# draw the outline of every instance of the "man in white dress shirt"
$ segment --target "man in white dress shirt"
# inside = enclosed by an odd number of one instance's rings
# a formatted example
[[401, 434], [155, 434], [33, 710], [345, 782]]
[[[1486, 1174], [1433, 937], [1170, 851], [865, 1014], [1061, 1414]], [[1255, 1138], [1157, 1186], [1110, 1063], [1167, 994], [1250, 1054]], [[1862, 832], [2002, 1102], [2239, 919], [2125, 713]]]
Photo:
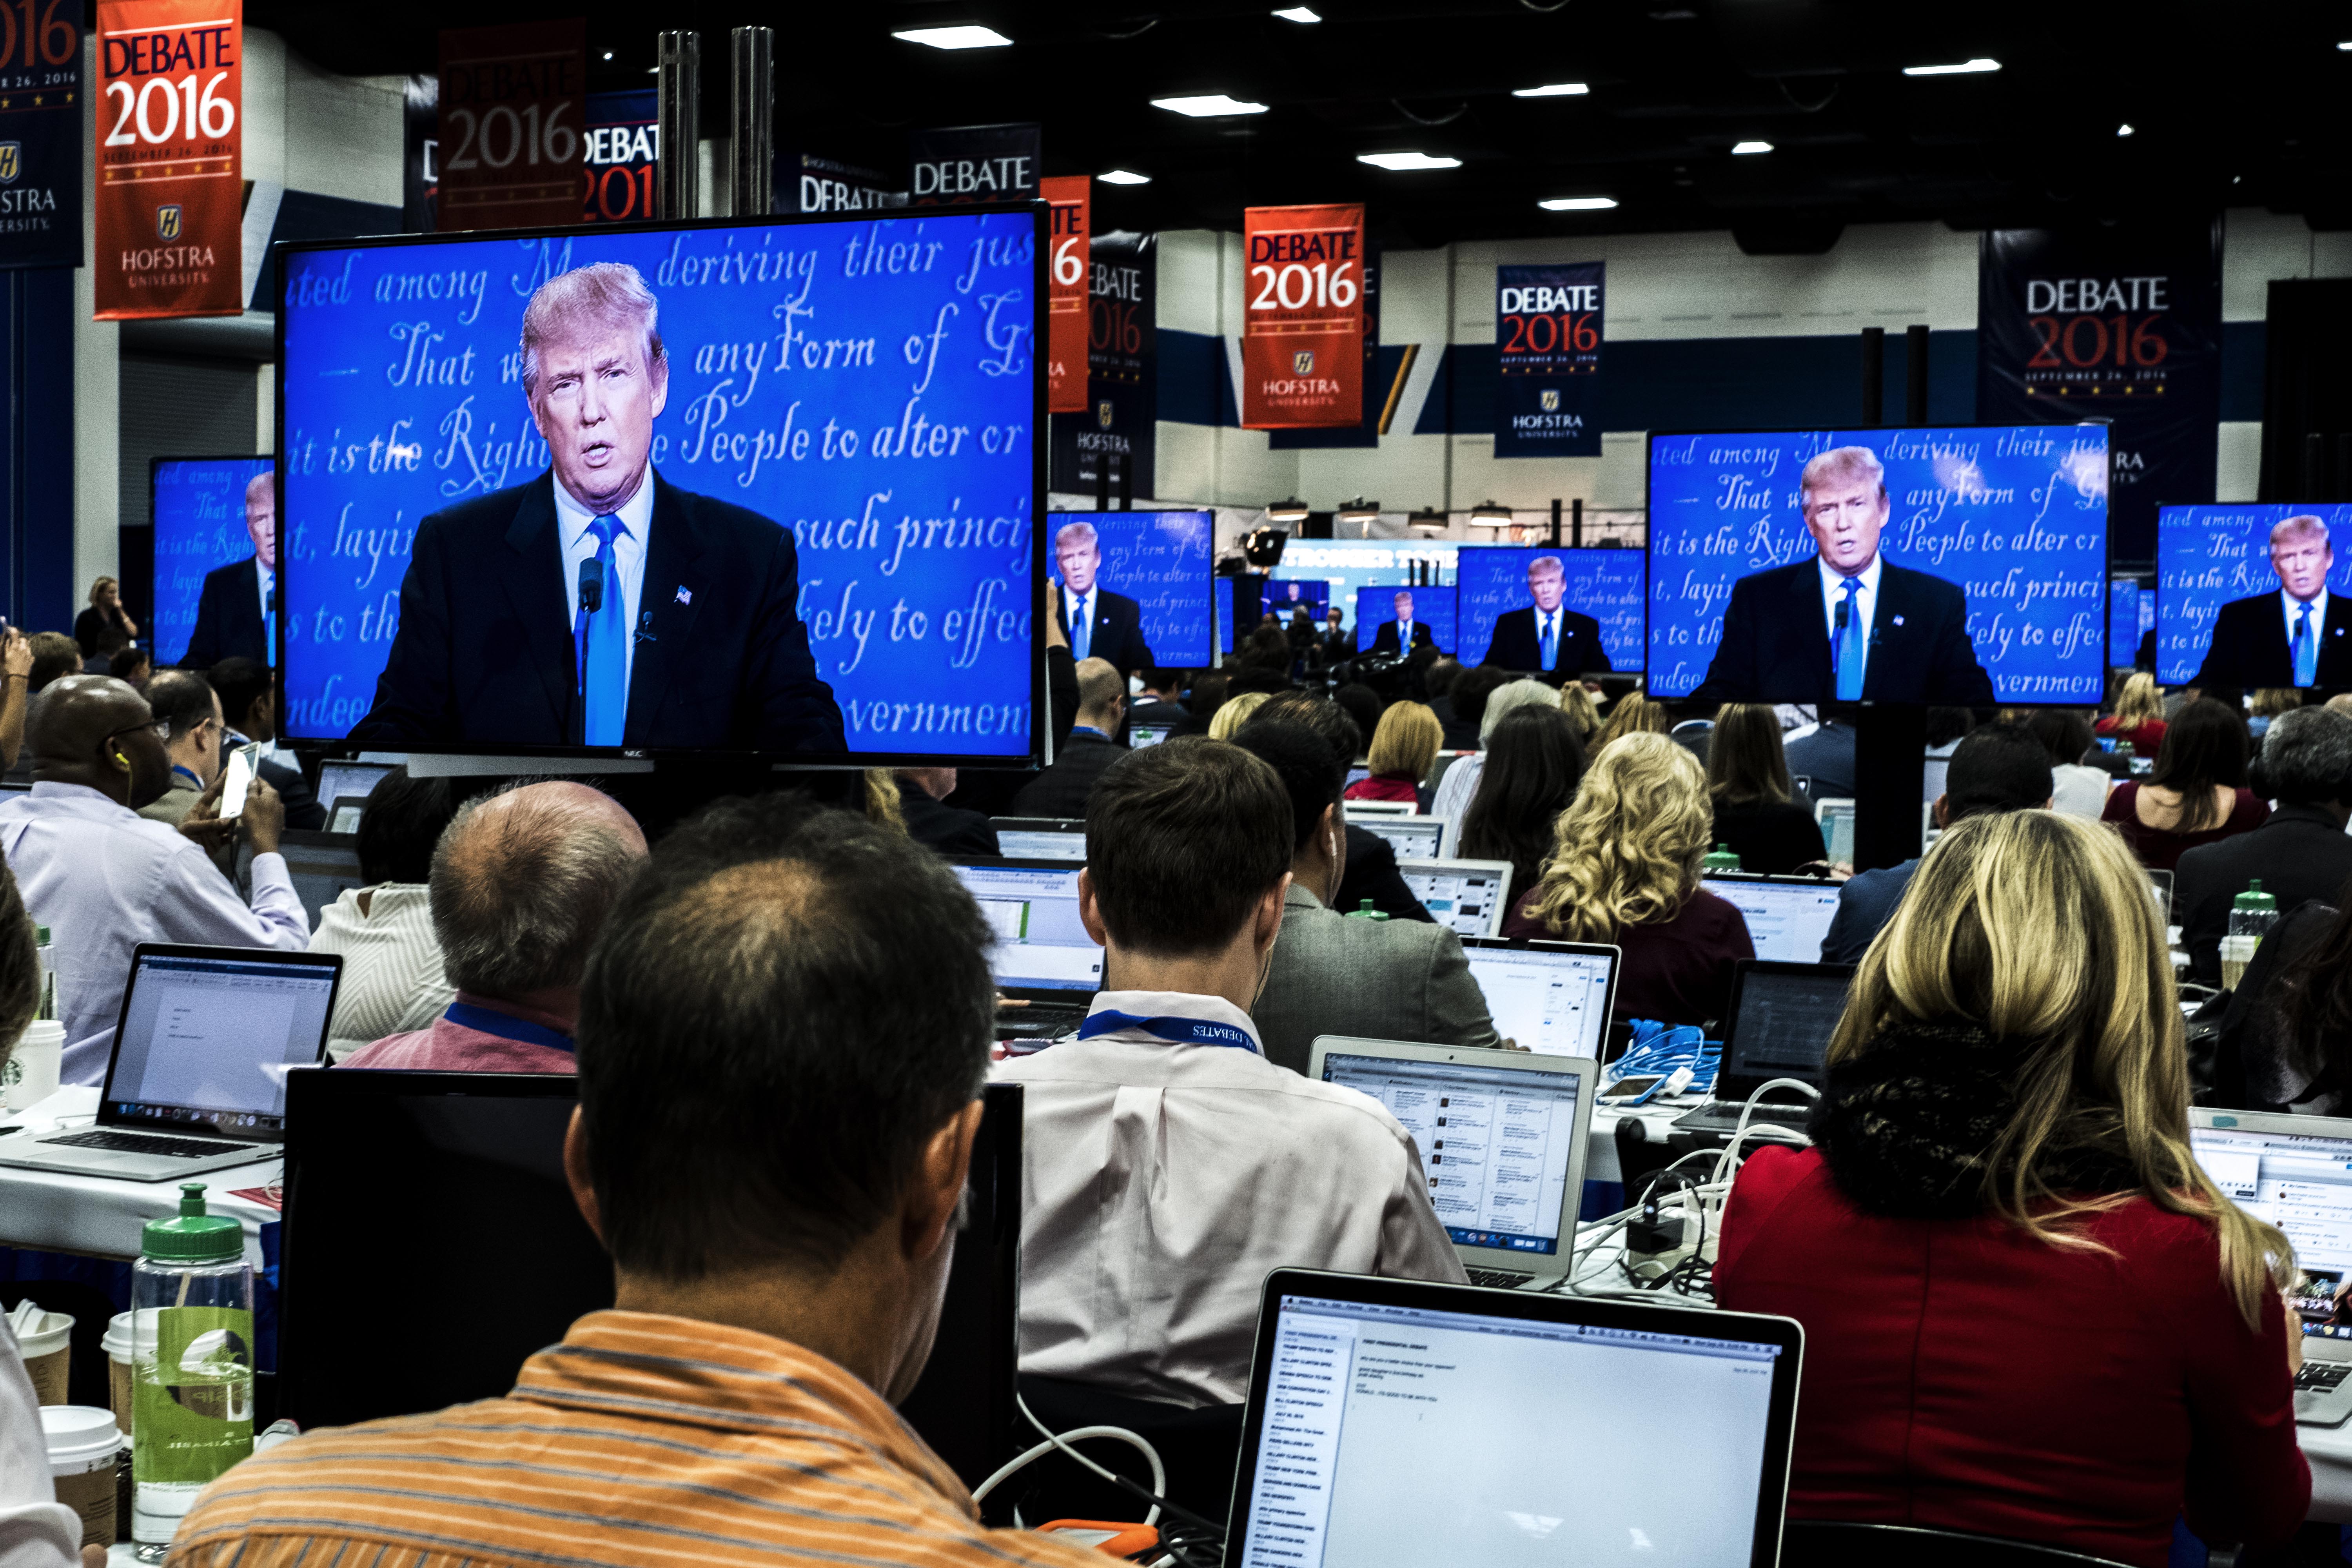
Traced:
[[99, 1084], [105, 1075], [134, 945], [142, 942], [304, 951], [310, 935], [307, 917], [278, 850], [284, 805], [264, 779], [251, 782], [241, 822], [253, 845], [251, 907], [245, 905], [194, 838], [215, 816], [220, 780], [198, 800], [180, 830], [139, 816], [135, 809], [158, 798], [169, 784], [172, 764], [147, 702], [128, 684], [106, 676], [74, 676], [52, 683], [35, 702], [27, 739], [36, 779], [32, 790], [0, 805], [0, 847], [36, 922], [51, 928], [61, 1018], [67, 1033], [60, 1080], [68, 1084]]
[[1127, 756], [1104, 773], [1089, 803], [1087, 863], [1079, 879], [1080, 920], [1105, 950], [1104, 985], [1078, 1037], [1003, 1065], [994, 1076], [1024, 1086], [1025, 1193], [1021, 1371], [1187, 1407], [1241, 1402], [1246, 1394], [1260, 1285], [1269, 1269], [1287, 1266], [1458, 1282], [1465, 1276], [1432, 1205], [1420, 1157], [1410, 1136], [1381, 1105], [1357, 1091], [1308, 1079], [1266, 1060], [1248, 1011], [1266, 976], [1290, 879], [1293, 808], [1276, 770], [1228, 742], [1182, 738]]

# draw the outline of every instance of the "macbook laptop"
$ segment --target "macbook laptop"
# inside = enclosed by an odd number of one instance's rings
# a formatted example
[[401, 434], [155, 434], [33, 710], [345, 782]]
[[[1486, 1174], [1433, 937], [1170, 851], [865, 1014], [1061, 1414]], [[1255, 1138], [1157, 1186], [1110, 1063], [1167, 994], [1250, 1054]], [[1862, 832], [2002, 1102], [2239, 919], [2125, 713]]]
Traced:
[[1102, 984], [1103, 950], [1087, 936], [1078, 915], [1077, 878], [1081, 866], [1067, 859], [1008, 858], [956, 861], [955, 872], [978, 902], [994, 934], [989, 956], [999, 993], [1025, 1005], [1000, 1013], [996, 1028], [1002, 1037], [1045, 1037], [1066, 1033], [1083, 1020]]
[[1387, 842], [1399, 860], [1412, 859], [1434, 860], [1442, 856], [1444, 835], [1453, 819], [1445, 816], [1376, 815], [1358, 816], [1351, 803], [1346, 825], [1362, 828]]
[[1308, 1077], [1361, 1090], [1382, 1103], [1414, 1138], [1434, 1206], [1473, 1283], [1506, 1289], [1542, 1289], [1562, 1280], [1570, 1267], [1598, 1063], [1583, 1058], [1324, 1036], [1314, 1041]]
[[[1772, 1568], [1779, 1560], [1803, 1345], [1801, 1326], [1787, 1318], [1280, 1268], [1265, 1282], [1225, 1552], [1225, 1568], [1355, 1568], [1363, 1564], [1669, 1564], [1675, 1568]], [[1641, 1474], [1638, 1456], [1671, 1457], [1661, 1479]]]
[[1758, 958], [1781, 963], [1815, 963], [1822, 959], [1823, 943], [1839, 906], [1840, 884], [1809, 878], [1754, 876], [1716, 872], [1703, 878], [1703, 887], [1740, 910]]
[[994, 817], [991, 819], [1002, 856], [1013, 858], [1083, 860], [1087, 858], [1084, 819]]
[[1479, 985], [1498, 1035], [1525, 1050], [1597, 1059], [1601, 1056], [1612, 1017], [1622, 950], [1612, 945], [1546, 942], [1517, 943], [1498, 939], [1470, 937], [1461, 942], [1473, 977]]
[[2300, 1277], [2289, 1297], [2300, 1321], [2305, 1363], [2294, 1384], [2297, 1424], [2337, 1427], [2352, 1415], [2352, 1312], [2338, 1312], [2336, 1297], [2352, 1273], [2352, 1120], [2190, 1108], [2191, 1150], [2208, 1176], [2232, 1202], [2284, 1231], [2294, 1248]]
[[[1772, 1079], [1793, 1079], [1819, 1088], [1825, 1082], [1825, 1050], [1843, 1011], [1853, 966], [1742, 961], [1736, 966], [1732, 999], [1722, 1026], [1722, 1054], [1711, 1101], [1678, 1118], [1673, 1126], [1701, 1132], [1728, 1135], [1735, 1131], [1748, 1098]], [[1783, 1089], [1772, 1100], [1759, 1104], [1748, 1120], [1801, 1128], [1811, 1119], [1811, 1100]]]
[[355, 837], [338, 832], [310, 832], [288, 829], [281, 834], [280, 851], [287, 863], [289, 877], [315, 931], [323, 910], [336, 901], [343, 891], [368, 885], [362, 873]]
[[164, 1181], [273, 1157], [283, 1141], [288, 1075], [321, 1058], [342, 961], [338, 954], [142, 943], [136, 946], [94, 1127], [47, 1135], [20, 1147], [0, 1140], [0, 1164], [148, 1182]]
[[1462, 937], [1491, 937], [1498, 934], [1507, 912], [1512, 868], [1508, 862], [1408, 858], [1399, 856], [1398, 869], [1408, 888], [1438, 923], [1448, 926]]

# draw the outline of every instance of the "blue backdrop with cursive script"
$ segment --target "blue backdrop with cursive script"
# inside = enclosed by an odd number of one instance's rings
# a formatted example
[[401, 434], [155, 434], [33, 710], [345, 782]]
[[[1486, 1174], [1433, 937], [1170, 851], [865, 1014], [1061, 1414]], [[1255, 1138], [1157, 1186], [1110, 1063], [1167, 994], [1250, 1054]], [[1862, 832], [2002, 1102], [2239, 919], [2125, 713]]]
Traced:
[[2270, 532], [2277, 523], [2292, 516], [2316, 515], [2325, 521], [2335, 558], [2326, 582], [2330, 596], [2352, 595], [2352, 505], [2290, 503], [2165, 506], [2158, 512], [2157, 679], [2163, 685], [2193, 683], [2207, 653], [2214, 623], [2223, 604], [2232, 599], [2280, 594], [2282, 584], [2270, 558]]
[[1722, 615], [1737, 579], [1810, 557], [1815, 549], [1800, 510], [1799, 477], [1811, 457], [1838, 447], [1864, 446], [1881, 460], [1891, 506], [1879, 547], [1887, 562], [1958, 583], [1968, 594], [1968, 632], [2002, 703], [2094, 703], [2103, 698], [2105, 676], [2108, 458], [2106, 426], [2089, 425], [1653, 436], [1649, 468], [1650, 590], [1648, 688], [1654, 697], [1684, 697], [1702, 681], [1721, 636]]
[[205, 574], [257, 554], [246, 523], [245, 493], [253, 477], [271, 471], [271, 458], [157, 458], [152, 465], [152, 574], [151, 584], [151, 625], [144, 628], [156, 667], [177, 663], [188, 650]]
[[1563, 607], [1591, 616], [1599, 623], [1601, 647], [1615, 672], [1632, 673], [1641, 668], [1645, 557], [1636, 550], [1568, 550], [1546, 546], [1463, 546], [1457, 557], [1463, 662], [1481, 663], [1491, 646], [1495, 623], [1505, 613], [1533, 605], [1528, 584], [1528, 563], [1541, 557], [1557, 557], [1562, 563], [1565, 586]]
[[[1213, 513], [1205, 510], [1164, 511], [1053, 512], [1045, 520], [1049, 557], [1061, 531], [1080, 521], [1095, 528], [1101, 559], [1097, 580], [1102, 588], [1137, 600], [1140, 629], [1158, 668], [1205, 668], [1211, 660]], [[1050, 558], [1046, 568], [1055, 584], [1062, 582], [1058, 563]]]
[[451, 504], [538, 478], [550, 463], [521, 390], [519, 330], [524, 305], [548, 277], [593, 261], [633, 264], [656, 296], [669, 368], [667, 405], [653, 424], [652, 464], [667, 483], [757, 510], [793, 532], [799, 554], [799, 607], [819, 668], [841, 705], [851, 752], [1019, 757], [1032, 751], [1036, 483], [1035, 216], [939, 211], [889, 219], [856, 218], [299, 250], [285, 266], [280, 426], [287, 731], [295, 737], [341, 738], [366, 712], [397, 626], [399, 591], [417, 522]]

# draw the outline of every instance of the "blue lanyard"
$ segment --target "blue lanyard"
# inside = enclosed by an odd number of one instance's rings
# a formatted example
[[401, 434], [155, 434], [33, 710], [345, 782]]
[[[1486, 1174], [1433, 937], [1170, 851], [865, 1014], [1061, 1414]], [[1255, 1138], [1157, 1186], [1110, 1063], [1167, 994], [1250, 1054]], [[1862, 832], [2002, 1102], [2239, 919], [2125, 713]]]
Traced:
[[444, 1017], [454, 1024], [483, 1033], [572, 1055], [575, 1052], [573, 1038], [557, 1030], [502, 1013], [462, 1002], [452, 1002], [445, 1011]]
[[1078, 1028], [1077, 1038], [1086, 1039], [1121, 1030], [1135, 1029], [1171, 1043], [1188, 1043], [1237, 1048], [1259, 1055], [1259, 1047], [1246, 1031], [1233, 1026], [1200, 1019], [1170, 1016], [1140, 1017], [1108, 1008], [1090, 1015]]

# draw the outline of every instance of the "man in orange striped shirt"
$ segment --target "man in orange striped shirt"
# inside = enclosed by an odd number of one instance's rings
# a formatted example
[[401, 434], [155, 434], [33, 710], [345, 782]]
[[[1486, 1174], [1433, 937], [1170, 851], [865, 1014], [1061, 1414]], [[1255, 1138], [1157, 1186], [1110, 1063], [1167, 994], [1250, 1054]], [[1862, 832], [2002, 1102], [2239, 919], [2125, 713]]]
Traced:
[[[616, 1307], [576, 1321], [562, 1343], [530, 1357], [509, 1397], [311, 1434], [238, 1466], [205, 1491], [173, 1539], [168, 1568], [477, 1568], [491, 1564], [670, 1568], [710, 1563], [1100, 1568], [1100, 1555], [1027, 1532], [982, 1529], [959, 1479], [891, 1408], [915, 1384], [933, 1345], [975, 1130], [993, 1005], [983, 920], [945, 865], [914, 844], [843, 813], [774, 795], [716, 805], [667, 837], [610, 918], [585, 976], [577, 1042], [581, 1100], [564, 1151], [574, 1197], [615, 1259]], [[384, 1337], [384, 1376], [464, 1321], [421, 1310]]]

